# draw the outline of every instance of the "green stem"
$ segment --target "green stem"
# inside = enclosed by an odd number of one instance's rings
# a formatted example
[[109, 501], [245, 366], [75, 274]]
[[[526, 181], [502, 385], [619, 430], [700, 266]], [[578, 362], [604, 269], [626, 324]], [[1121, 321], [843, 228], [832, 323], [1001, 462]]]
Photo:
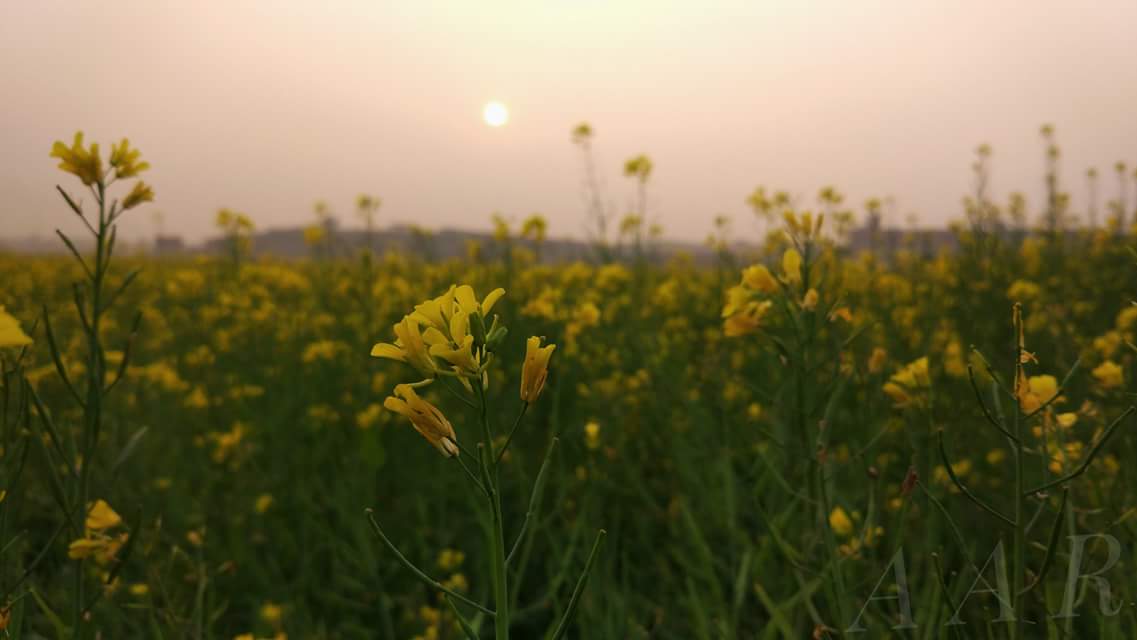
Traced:
[[480, 382], [476, 384], [480, 405], [480, 419], [486, 444], [480, 448], [480, 459], [483, 475], [487, 480], [492, 519], [489, 541], [491, 562], [491, 574], [493, 583], [495, 618], [495, 640], [508, 640], [510, 623], [509, 612], [509, 597], [506, 565], [503, 514], [501, 506], [499, 477], [494, 459], [493, 441], [488, 416], [488, 404], [484, 387]]
[[[1024, 587], [1025, 555], [1026, 499], [1023, 492], [1024, 487], [1023, 432], [1023, 422], [1020, 401], [1015, 397], [1013, 412], [1013, 432], [1015, 439], [1012, 443], [1014, 455], [1015, 487], [1013, 562], [1012, 594], [1014, 615], [1015, 619], [1011, 635], [1012, 640], [1020, 640], [1024, 637], [1025, 625], [1023, 606], [1025, 602]], [[1021, 347], [1015, 346], [1016, 364], [1021, 362]], [[1021, 363], [1015, 365], [1021, 368]]]

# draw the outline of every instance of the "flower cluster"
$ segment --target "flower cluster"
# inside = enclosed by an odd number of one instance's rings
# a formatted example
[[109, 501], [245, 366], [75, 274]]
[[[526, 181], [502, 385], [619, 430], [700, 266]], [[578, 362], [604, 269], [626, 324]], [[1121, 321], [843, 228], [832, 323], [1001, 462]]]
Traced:
[[85, 523], [85, 535], [81, 538], [77, 539], [70, 543], [68, 551], [69, 558], [80, 559], [93, 556], [99, 564], [107, 564], [114, 558], [128, 538], [126, 533], [113, 534], [110, 532], [122, 525], [122, 519], [104, 500], [98, 500], [90, 507]]
[[[729, 289], [727, 293], [727, 301], [722, 311], [724, 322], [724, 333], [729, 337], [741, 336], [757, 332], [761, 327], [764, 319], [775, 303], [771, 297], [784, 287], [801, 281], [802, 258], [799, 252], [792, 247], [784, 252], [782, 260], [782, 273], [780, 278], [774, 276], [766, 266], [761, 264], [753, 265], [743, 270], [740, 284]], [[816, 292], [808, 300], [811, 307], [816, 305]]]
[[410, 365], [429, 380], [442, 376], [456, 377], [468, 390], [472, 389], [470, 380], [482, 379], [484, 385], [489, 355], [507, 332], [496, 316], [487, 330], [484, 319], [505, 292], [500, 288], [494, 290], [479, 303], [472, 286], [466, 285], [451, 288], [440, 296], [417, 305], [414, 310], [394, 326], [395, 343], [376, 343], [371, 352], [371, 356], [396, 360]]
[[883, 390], [893, 401], [896, 408], [915, 407], [922, 407], [927, 405], [930, 382], [928, 358], [924, 356], [904, 366], [894, 374], [890, 378], [883, 386]]

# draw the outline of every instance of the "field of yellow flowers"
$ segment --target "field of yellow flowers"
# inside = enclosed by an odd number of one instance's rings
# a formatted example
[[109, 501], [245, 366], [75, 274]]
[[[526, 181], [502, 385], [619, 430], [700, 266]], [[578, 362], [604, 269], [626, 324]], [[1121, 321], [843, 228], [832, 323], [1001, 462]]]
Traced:
[[62, 191], [92, 236], [94, 250], [63, 257], [0, 256], [0, 359], [3, 383], [0, 476], [0, 629], [11, 638], [665, 638], [1131, 638], [1137, 626], [1137, 516], [1134, 362], [1137, 358], [1137, 237], [1118, 228], [989, 233], [976, 223], [958, 229], [959, 249], [926, 259], [914, 246], [891, 255], [849, 254], [833, 239], [834, 216], [789, 209], [763, 248], [743, 256], [718, 243], [714, 265], [629, 259], [544, 265], [501, 229], [499, 245], [462, 260], [429, 261], [405, 253], [287, 261], [249, 258], [245, 222], [228, 213], [233, 252], [217, 257], [158, 259], [114, 254], [114, 228], [154, 195], [139, 181], [116, 202], [107, 190], [146, 169], [124, 140], [105, 165], [80, 140], [55, 150], [97, 211]]

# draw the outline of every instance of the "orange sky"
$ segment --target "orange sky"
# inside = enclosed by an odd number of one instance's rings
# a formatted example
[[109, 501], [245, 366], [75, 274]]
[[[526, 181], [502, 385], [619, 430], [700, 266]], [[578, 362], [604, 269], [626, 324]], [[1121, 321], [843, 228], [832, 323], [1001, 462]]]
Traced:
[[[587, 119], [597, 130], [596, 149], [610, 198], [621, 209], [632, 200], [632, 188], [619, 172], [623, 159], [644, 151], [656, 161], [648, 209], [673, 238], [702, 239], [716, 213], [732, 214], [743, 237], [758, 232], [743, 200], [757, 184], [788, 188], [809, 201], [819, 186], [832, 183], [857, 203], [872, 195], [896, 197], [895, 222], [914, 211], [929, 225], [958, 216], [974, 148], [981, 141], [993, 144], [995, 193], [1021, 188], [1037, 203], [1042, 189], [1040, 123], [1055, 122], [1064, 155], [1063, 174], [1077, 209], [1084, 204], [1084, 169], [1093, 163], [1107, 175], [1103, 195], [1114, 196], [1113, 161], [1137, 162], [1137, 2], [1100, 0], [1093, 3], [1010, 0], [603, 2], [599, 0], [545, 0], [538, 2], [152, 2], [35, 2], [0, 5], [0, 236], [20, 236], [76, 227], [51, 187], [60, 179], [47, 155], [52, 141], [80, 129], [104, 143], [127, 134], [155, 167], [149, 174], [167, 230], [198, 239], [211, 232], [212, 215], [221, 205], [247, 212], [263, 227], [308, 223], [315, 200], [324, 199], [346, 220], [355, 194], [368, 191], [384, 198], [381, 221], [482, 228], [495, 210], [518, 219], [537, 210], [548, 216], [552, 235], [581, 235], [580, 161], [568, 135], [573, 124]], [[482, 104], [495, 98], [509, 105], [510, 124], [493, 130], [481, 121]], [[153, 233], [152, 217], [143, 210], [121, 230], [129, 237]]]

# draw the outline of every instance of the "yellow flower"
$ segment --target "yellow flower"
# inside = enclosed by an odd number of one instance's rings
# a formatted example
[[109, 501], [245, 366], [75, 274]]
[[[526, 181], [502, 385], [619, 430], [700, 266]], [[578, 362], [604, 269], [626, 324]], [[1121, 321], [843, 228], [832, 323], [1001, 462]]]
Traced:
[[456, 569], [463, 564], [465, 557], [463, 551], [448, 548], [441, 551], [437, 560], [437, 564], [440, 569], [448, 572]]
[[743, 270], [742, 275], [742, 284], [750, 289], [764, 293], [772, 293], [777, 290], [777, 282], [765, 265], [753, 265]]
[[133, 595], [139, 597], [146, 596], [149, 592], [149, 588], [147, 584], [143, 583], [134, 583], [129, 588], [129, 592]]
[[84, 559], [102, 550], [106, 547], [108, 540], [103, 538], [80, 538], [70, 543], [68, 551], [69, 558], [74, 559]]
[[317, 224], [313, 224], [304, 228], [303, 233], [304, 242], [308, 246], [315, 246], [320, 244], [326, 238], [326, 231], [324, 227]]
[[271, 602], [267, 602], [260, 608], [260, 617], [269, 624], [275, 626], [279, 624], [283, 614], [283, 610], [281, 606]]
[[1032, 376], [1024, 383], [1018, 384], [1020, 405], [1023, 412], [1029, 414], [1034, 412], [1052, 400], [1057, 403], [1061, 399], [1056, 397], [1059, 391], [1056, 377], [1049, 375], [1041, 375], [1039, 376]]
[[60, 140], [54, 143], [50, 156], [60, 160], [59, 169], [77, 176], [87, 187], [104, 180], [104, 172], [98, 144], [93, 142], [88, 149], [83, 146], [83, 132], [77, 132], [70, 148]]
[[556, 346], [552, 344], [542, 347], [540, 338], [535, 336], [529, 338], [526, 345], [526, 354], [522, 369], [522, 376], [520, 388], [520, 397], [523, 402], [530, 403], [536, 402], [543, 389], [547, 377], [549, 361]]
[[1112, 360], [1107, 360], [1092, 370], [1092, 374], [1104, 388], [1111, 389], [1119, 387], [1124, 384], [1124, 377], [1122, 367]]
[[3, 306], [0, 306], [0, 348], [9, 347], [18, 347], [27, 345], [32, 342], [31, 338], [21, 330], [18, 320], [6, 312]]
[[134, 184], [132, 189], [124, 199], [122, 205], [124, 210], [131, 209], [145, 202], [152, 202], [154, 198], [154, 194], [150, 186], [140, 180]]
[[104, 501], [100, 499], [91, 507], [88, 513], [85, 525], [87, 530], [94, 531], [100, 531], [118, 526], [122, 523], [121, 517]]
[[477, 302], [474, 290], [470, 285], [462, 285], [454, 289], [454, 298], [458, 308], [468, 316], [472, 315], [476, 312], [485, 317], [489, 314], [496, 302], [504, 296], [505, 290], [501, 288], [494, 289], [485, 297], [481, 303]]
[[810, 288], [806, 293], [801, 303], [802, 310], [810, 311], [815, 309], [819, 301], [819, 295], [816, 289]]
[[151, 167], [148, 163], [140, 160], [140, 151], [136, 149], [131, 149], [127, 138], [123, 138], [118, 145], [112, 144], [109, 162], [110, 166], [115, 169], [116, 177], [121, 178], [133, 177]]
[[587, 448], [595, 450], [600, 446], [600, 425], [595, 421], [590, 421], [584, 426], [585, 436], [585, 441]]
[[1056, 419], [1059, 426], [1065, 429], [1068, 429], [1072, 427], [1077, 423], [1078, 415], [1072, 412], [1057, 414]]
[[895, 406], [899, 408], [910, 406], [925, 406], [927, 391], [931, 387], [928, 366], [928, 358], [924, 356], [906, 365], [890, 377], [889, 381], [881, 388], [893, 401]]
[[728, 337], [736, 337], [756, 332], [761, 325], [763, 319], [767, 312], [772, 308], [773, 304], [769, 299], [762, 301], [752, 301], [746, 304], [740, 311], [729, 316], [724, 322], [724, 334]]
[[840, 536], [848, 536], [852, 534], [854, 529], [853, 521], [842, 507], [836, 506], [829, 515], [829, 524], [834, 533]]
[[274, 500], [272, 495], [265, 493], [267, 494], [262, 494], [255, 500], [254, 507], [256, 513], [261, 514], [266, 513], [273, 503]]
[[747, 408], [747, 415], [749, 419], [755, 421], [760, 419], [763, 413], [763, 409], [761, 405], [756, 402], [752, 402]]
[[421, 332], [419, 316], [412, 314], [405, 317], [393, 327], [397, 338], [394, 344], [384, 343], [375, 344], [370, 354], [375, 357], [392, 359], [407, 363], [428, 377], [434, 377], [438, 370], [437, 364], [430, 355], [428, 345], [443, 344], [448, 342], [445, 336], [435, 327], [429, 327], [425, 333]]
[[784, 252], [782, 260], [782, 268], [784, 280], [789, 283], [796, 283], [801, 282], [802, 274], [801, 275], [802, 257], [795, 249], [791, 248]]
[[70, 559], [84, 559], [93, 556], [99, 564], [106, 564], [114, 558], [125, 542], [127, 538], [126, 533], [115, 536], [91, 536], [78, 539], [69, 544], [68, 555]]
[[445, 457], [457, 456], [459, 452], [456, 442], [456, 435], [451, 424], [438, 408], [418, 396], [414, 388], [405, 384], [395, 386], [394, 395], [385, 399], [384, 407], [409, 419], [416, 430]]
[[870, 373], [878, 373], [882, 371], [887, 360], [887, 351], [880, 347], [875, 347], [872, 352], [867, 362], [867, 366]]

